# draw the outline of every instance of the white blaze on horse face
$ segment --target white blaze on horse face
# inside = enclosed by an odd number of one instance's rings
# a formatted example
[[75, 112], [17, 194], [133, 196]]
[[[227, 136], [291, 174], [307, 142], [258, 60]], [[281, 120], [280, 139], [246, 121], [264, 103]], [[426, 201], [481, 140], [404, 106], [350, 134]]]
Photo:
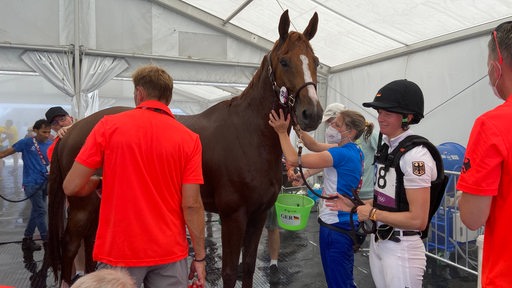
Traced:
[[[308, 66], [309, 62], [308, 58], [304, 55], [300, 55], [300, 59], [302, 60], [303, 65], [304, 79], [305, 83], [309, 82], [313, 82], [312, 78], [311, 73]], [[309, 97], [315, 102], [318, 102], [318, 97], [313, 85], [307, 85], [306, 88], [308, 92]]]

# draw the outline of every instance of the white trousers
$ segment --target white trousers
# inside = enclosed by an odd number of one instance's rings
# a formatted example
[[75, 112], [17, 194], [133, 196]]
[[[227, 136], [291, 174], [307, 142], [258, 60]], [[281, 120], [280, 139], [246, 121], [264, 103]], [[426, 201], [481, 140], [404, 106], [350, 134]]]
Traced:
[[401, 242], [397, 243], [389, 240], [385, 240], [373, 241], [376, 235], [372, 233], [371, 238], [369, 260], [371, 272], [376, 288], [421, 288], [424, 274], [426, 269], [426, 263], [425, 246], [419, 235], [411, 236], [400, 236]]

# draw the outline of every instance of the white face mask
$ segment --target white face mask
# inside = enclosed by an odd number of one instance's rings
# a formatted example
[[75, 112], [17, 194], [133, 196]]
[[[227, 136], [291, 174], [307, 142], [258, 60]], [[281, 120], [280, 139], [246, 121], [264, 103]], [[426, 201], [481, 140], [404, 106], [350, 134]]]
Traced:
[[[491, 83], [489, 84], [493, 87], [492, 88], [494, 95], [500, 99], [504, 99], [499, 95], [498, 89], [497, 91], [497, 86], [499, 80], [500, 80], [502, 73], [501, 68], [502, 67], [497, 64], [492, 66], [497, 66], [499, 68], [499, 72], [500, 72], [498, 77], [495, 82], [496, 83]], [[490, 66], [488, 70], [490, 71], [491, 67]], [[490, 77], [489, 80], [490, 82]]]
[[336, 129], [329, 125], [326, 129], [325, 134], [325, 138], [327, 143], [330, 144], [337, 144], [341, 142], [341, 135]]

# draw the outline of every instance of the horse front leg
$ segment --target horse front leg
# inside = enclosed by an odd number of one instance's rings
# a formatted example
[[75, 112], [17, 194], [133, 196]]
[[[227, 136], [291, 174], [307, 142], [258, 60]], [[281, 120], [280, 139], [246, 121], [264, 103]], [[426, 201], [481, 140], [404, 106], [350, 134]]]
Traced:
[[253, 276], [255, 269], [256, 260], [257, 256], [257, 251], [263, 228], [265, 224], [267, 213], [266, 211], [257, 214], [253, 215], [248, 219], [248, 223], [244, 234], [243, 251], [243, 256], [242, 260], [243, 264], [243, 269], [242, 288], [253, 288]]
[[238, 263], [241, 249], [242, 249], [242, 244], [243, 236], [245, 233], [247, 221], [247, 216], [240, 211], [238, 212], [227, 216], [220, 214], [221, 222], [222, 255], [222, 271], [223, 287], [228, 288], [234, 288], [237, 280]]

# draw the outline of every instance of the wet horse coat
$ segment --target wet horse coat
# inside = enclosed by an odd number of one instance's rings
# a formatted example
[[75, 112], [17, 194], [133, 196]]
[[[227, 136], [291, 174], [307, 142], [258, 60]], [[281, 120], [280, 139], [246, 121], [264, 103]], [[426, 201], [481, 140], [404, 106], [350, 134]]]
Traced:
[[[265, 221], [267, 210], [274, 204], [282, 184], [281, 163], [282, 153], [277, 135], [268, 123], [270, 110], [281, 108], [292, 115], [297, 124], [304, 130], [311, 131], [319, 125], [323, 111], [317, 97], [315, 86], [317, 60], [309, 43], [317, 29], [318, 17], [315, 13], [304, 33], [288, 32], [290, 23], [288, 12], [282, 14], [279, 26], [279, 38], [272, 49], [263, 59], [261, 65], [248, 86], [241, 95], [215, 105], [198, 115], [186, 116], [177, 116], [177, 119], [199, 135], [203, 146], [203, 169], [205, 184], [200, 187], [205, 210], [220, 214], [222, 226], [222, 275], [224, 287], [235, 287], [239, 255], [243, 254], [243, 287], [252, 287], [252, 283], [259, 240]], [[69, 197], [69, 221], [64, 231], [62, 219], [64, 203], [61, 184], [82, 144], [92, 128], [103, 115], [121, 112], [124, 108], [117, 107], [100, 111], [76, 123], [58, 145], [52, 161], [52, 175], [50, 181], [50, 230], [50, 251], [54, 270], [62, 267], [62, 279], [69, 281], [72, 262], [82, 238], [86, 238], [86, 254], [91, 255], [92, 239], [97, 223], [97, 207], [100, 199], [95, 195], [84, 197]], [[280, 90], [286, 91], [288, 101], [280, 101]], [[82, 208], [74, 209], [86, 205], [91, 205], [89, 212]], [[59, 243], [62, 236], [63, 243]]]

